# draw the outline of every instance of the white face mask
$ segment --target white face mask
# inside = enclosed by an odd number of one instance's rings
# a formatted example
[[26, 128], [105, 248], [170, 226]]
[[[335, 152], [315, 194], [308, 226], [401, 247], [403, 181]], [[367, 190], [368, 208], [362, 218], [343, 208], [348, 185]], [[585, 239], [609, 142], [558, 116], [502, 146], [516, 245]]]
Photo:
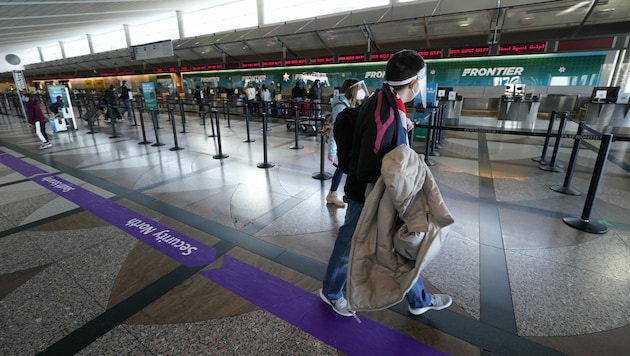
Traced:
[[[420, 92], [419, 86], [419, 82], [416, 82], [416, 86], [415, 84], [414, 87], [411, 88], [414, 99]], [[418, 87], [418, 90], [416, 91], [415, 87]]]
[[366, 97], [366, 93], [363, 89], [359, 89], [356, 95], [356, 99], [360, 101], [361, 101]]

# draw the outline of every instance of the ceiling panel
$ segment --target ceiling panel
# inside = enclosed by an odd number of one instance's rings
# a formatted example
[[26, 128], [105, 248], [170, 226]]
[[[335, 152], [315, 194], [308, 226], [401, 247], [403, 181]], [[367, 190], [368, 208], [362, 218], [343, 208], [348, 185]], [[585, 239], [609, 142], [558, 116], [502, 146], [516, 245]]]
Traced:
[[429, 38], [439, 38], [448, 37], [467, 36], [482, 33], [489, 33], [494, 27], [494, 21], [495, 11], [490, 11], [486, 10], [472, 13], [463, 13], [459, 14], [435, 16], [428, 21], [428, 32]]
[[[501, 0], [421, 0], [414, 2], [348, 12], [188, 38], [173, 41], [175, 56], [146, 61], [132, 61], [126, 49], [30, 65], [26, 67], [26, 75], [41, 75], [48, 72], [83, 71], [109, 72], [127, 67], [139, 70], [167, 65], [217, 64], [223, 61], [234, 62], [262, 59], [290, 58], [333, 54], [364, 53], [368, 51], [394, 51], [401, 48], [418, 48], [485, 44], [496, 29], [502, 41], [543, 40], [550, 38], [570, 38], [581, 35], [590, 36], [628, 33], [630, 18], [630, 0], [557, 0], [553, 1]], [[85, 37], [85, 34], [102, 33], [121, 28], [123, 24], [134, 25], [174, 16], [177, 11], [187, 12], [209, 7], [225, 0], [38, 0], [37, 5], [21, 0], [0, 1], [0, 62], [11, 51], [21, 48], [45, 47], [62, 39]], [[4, 63], [0, 70], [5, 75], [9, 70]]]

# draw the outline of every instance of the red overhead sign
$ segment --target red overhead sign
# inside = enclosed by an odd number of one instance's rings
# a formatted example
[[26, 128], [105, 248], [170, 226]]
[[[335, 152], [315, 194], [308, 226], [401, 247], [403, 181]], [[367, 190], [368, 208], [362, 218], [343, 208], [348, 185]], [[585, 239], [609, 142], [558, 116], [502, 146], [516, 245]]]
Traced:
[[455, 48], [451, 48], [449, 51], [449, 55], [452, 57], [474, 56], [487, 55], [489, 54], [489, 49], [488, 45], [483, 47], [473, 47]]
[[541, 42], [539, 43], [518, 44], [514, 45], [499, 45], [499, 54], [509, 54], [530, 53], [541, 53], [545, 52], [546, 46], [546, 42]]

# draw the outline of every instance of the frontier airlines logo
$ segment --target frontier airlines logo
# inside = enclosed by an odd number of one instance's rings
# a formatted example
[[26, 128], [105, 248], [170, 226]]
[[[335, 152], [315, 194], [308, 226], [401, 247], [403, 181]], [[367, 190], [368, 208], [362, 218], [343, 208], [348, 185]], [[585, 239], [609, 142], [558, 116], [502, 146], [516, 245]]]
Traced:
[[486, 76], [521, 76], [524, 70], [524, 67], [496, 67], [492, 68], [464, 68], [462, 73], [462, 77], [471, 76], [469, 77], [475, 76], [479, 77]]

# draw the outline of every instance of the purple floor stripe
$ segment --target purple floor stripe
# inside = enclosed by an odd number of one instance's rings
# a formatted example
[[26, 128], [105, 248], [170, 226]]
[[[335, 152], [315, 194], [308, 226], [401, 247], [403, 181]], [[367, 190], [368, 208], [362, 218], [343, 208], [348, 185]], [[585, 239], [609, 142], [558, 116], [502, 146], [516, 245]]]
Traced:
[[[339, 350], [350, 355], [389, 355], [401, 353], [427, 355], [445, 355], [445, 354], [409, 337], [363, 317], [360, 324], [353, 318], [339, 316], [335, 313], [315, 295], [225, 254], [221, 268], [200, 272], [205, 277]], [[48, 189], [81, 207], [183, 264], [190, 267], [207, 265], [215, 260], [215, 250], [187, 236], [174, 231], [135, 212], [62, 179], [0, 150], [0, 162]]]
[[204, 276], [240, 296], [341, 351], [351, 355], [390, 355], [401, 354], [446, 355], [441, 352], [420, 342], [363, 317], [360, 324], [352, 318], [339, 316], [320, 300], [318, 296], [302, 289], [225, 254], [222, 267], [216, 269], [199, 272]]
[[118, 204], [46, 172], [8, 154], [3, 154], [0, 150], [0, 163], [1, 163], [30, 178], [37, 183], [110, 223], [134, 237], [188, 267], [204, 266], [214, 262], [216, 250], [192, 238], [173, 230]]

